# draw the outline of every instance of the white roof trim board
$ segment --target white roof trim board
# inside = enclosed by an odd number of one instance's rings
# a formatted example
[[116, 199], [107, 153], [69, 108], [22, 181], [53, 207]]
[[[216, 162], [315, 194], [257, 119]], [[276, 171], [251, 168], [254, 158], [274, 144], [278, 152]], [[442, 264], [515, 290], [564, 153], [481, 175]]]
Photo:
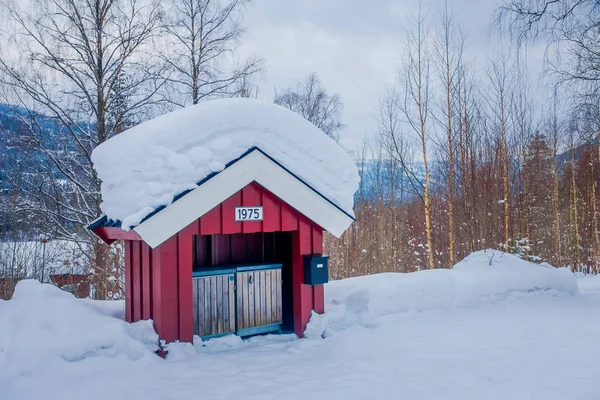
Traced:
[[302, 214], [338, 238], [353, 223], [353, 218], [332, 203], [305, 183], [264, 154], [260, 150], [256, 149], [229, 166], [179, 199], [141, 223], [133, 229], [150, 247], [155, 248], [215, 207], [250, 183], [254, 181], [268, 190]]

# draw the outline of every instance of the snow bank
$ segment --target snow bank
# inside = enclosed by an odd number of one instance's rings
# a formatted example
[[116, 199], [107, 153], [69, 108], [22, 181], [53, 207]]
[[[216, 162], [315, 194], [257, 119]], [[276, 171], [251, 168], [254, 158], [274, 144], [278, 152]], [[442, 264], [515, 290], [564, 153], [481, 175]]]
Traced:
[[354, 161], [341, 147], [308, 121], [288, 110], [274, 104], [252, 99], [224, 99], [206, 102], [169, 113], [143, 123], [112, 138], [95, 149], [92, 155], [94, 166], [102, 183], [102, 211], [112, 220], [121, 220], [124, 227], [134, 226], [157, 207], [170, 204], [174, 196], [184, 191], [195, 187], [197, 183], [212, 173], [221, 171], [227, 163], [239, 157], [252, 147], [257, 146], [352, 216], [353, 196], [358, 187], [359, 175]]
[[590, 275], [576, 274], [577, 277], [578, 289], [580, 293], [600, 293], [600, 275]]
[[[566, 268], [556, 268], [527, 262], [514, 255], [492, 250], [486, 250], [473, 253], [455, 266], [454, 270], [431, 270], [405, 274], [399, 273], [386, 273], [348, 279], [332, 282], [326, 286], [326, 313], [329, 324], [345, 326], [354, 322], [368, 324], [378, 317], [404, 312], [416, 312], [430, 310], [443, 310], [458, 307], [467, 307], [487, 302], [492, 302], [525, 293], [561, 292], [573, 294], [577, 292], [577, 282], [573, 274]], [[323, 332], [324, 329], [309, 327], [310, 336], [316, 336], [315, 331]], [[324, 326], [322, 320], [315, 320], [320, 326]]]
[[91, 308], [104, 315], [120, 319], [125, 319], [125, 300], [95, 300], [86, 298], [84, 299], [77, 299], [81, 302]]
[[157, 348], [158, 338], [151, 321], [142, 321], [132, 324], [102, 314], [86, 303], [51, 285], [41, 284], [33, 279], [18, 282], [11, 300], [0, 302], [0, 370], [3, 364], [19, 374], [27, 374], [38, 368], [62, 362], [73, 362], [96, 356], [123, 357], [133, 360], [138, 360], [146, 356], [155, 356], [152, 352]]

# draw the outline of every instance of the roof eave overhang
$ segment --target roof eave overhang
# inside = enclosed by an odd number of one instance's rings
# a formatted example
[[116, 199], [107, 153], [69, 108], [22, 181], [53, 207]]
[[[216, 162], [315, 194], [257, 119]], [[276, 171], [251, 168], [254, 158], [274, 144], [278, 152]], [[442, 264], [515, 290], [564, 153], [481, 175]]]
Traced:
[[[327, 231], [339, 238], [355, 219], [304, 182], [259, 149], [254, 149], [216, 175], [160, 211], [145, 220], [131, 231], [126, 232], [118, 228], [104, 228], [108, 229], [117, 229], [125, 233], [134, 232], [137, 236], [151, 247], [155, 248], [237, 192], [252, 182], [256, 182]], [[130, 237], [119, 237], [125, 239]]]
[[96, 227], [90, 229], [96, 236], [106, 243], [110, 244], [117, 240], [142, 240], [140, 236], [133, 230], [126, 231], [119, 227]]

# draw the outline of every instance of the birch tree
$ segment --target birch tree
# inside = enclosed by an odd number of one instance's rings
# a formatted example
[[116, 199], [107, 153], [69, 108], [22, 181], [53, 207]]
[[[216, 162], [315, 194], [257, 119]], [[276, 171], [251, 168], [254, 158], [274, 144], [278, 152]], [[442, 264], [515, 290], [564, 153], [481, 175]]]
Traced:
[[316, 73], [310, 73], [306, 78], [297, 84], [295, 88], [288, 88], [280, 92], [275, 92], [274, 103], [282, 106], [300, 115], [312, 123], [330, 137], [338, 141], [340, 131], [344, 126], [341, 120], [341, 114], [343, 110], [343, 104], [338, 93], [329, 94]]
[[504, 251], [508, 252], [509, 248], [509, 222], [510, 218], [509, 209], [510, 196], [507, 145], [507, 127], [509, 104], [509, 75], [511, 66], [509, 63], [509, 57], [504, 52], [500, 52], [497, 57], [489, 62], [487, 72], [491, 90], [489, 102], [492, 113], [495, 115], [499, 137], [501, 173], [502, 175], [503, 198], [499, 201], [503, 206], [504, 211], [503, 224], [504, 231], [503, 240], [503, 245]]
[[575, 139], [574, 132], [575, 128], [571, 127], [569, 139], [570, 167], [570, 199], [569, 203], [570, 219], [569, 234], [570, 238], [571, 270], [574, 272], [580, 270], [580, 261], [581, 259], [580, 250], [579, 221], [578, 206], [577, 208], [578, 199], [578, 195], [576, 175]]
[[260, 58], [252, 57], [240, 61], [238, 51], [239, 44], [245, 33], [242, 23], [244, 13], [251, 0], [173, 0], [166, 13], [167, 51], [163, 58], [172, 70], [169, 80], [168, 100], [174, 105], [181, 106], [198, 103], [204, 99], [219, 97], [228, 97], [246, 93], [246, 82], [263, 69]]
[[553, 166], [552, 167], [552, 199], [553, 221], [554, 245], [555, 261], [555, 265], [562, 266], [561, 247], [560, 215], [559, 194], [559, 169], [558, 160], [559, 138], [559, 125], [557, 111], [557, 94], [555, 90], [553, 98], [553, 103], [550, 124], [552, 151]]
[[407, 25], [407, 35], [405, 59], [399, 74], [399, 87], [402, 93], [399, 99], [399, 107], [402, 113], [408, 129], [417, 140], [419, 150], [422, 152], [424, 180], [422, 184], [406, 161], [400, 158], [401, 165], [405, 170], [413, 187], [422, 187], [422, 196], [419, 192], [422, 201], [424, 210], [427, 258], [427, 264], [430, 269], [435, 269], [430, 211], [430, 175], [427, 148], [430, 136], [429, 117], [429, 108], [431, 95], [430, 78], [430, 60], [431, 60], [429, 31], [426, 25], [426, 19], [420, 2], [417, 14], [412, 16]]
[[[598, 94], [600, 78], [600, 31], [597, 26], [600, 22], [600, 2], [596, 0], [508, 0], [503, 2], [496, 13], [497, 22], [502, 25], [520, 41], [544, 41], [547, 45], [546, 58], [548, 71], [560, 82], [572, 82], [576, 84], [584, 84], [580, 88], [587, 94]], [[587, 85], [593, 81], [596, 85]]]
[[128, 116], [139, 118], [153, 113], [157, 105], [155, 96], [162, 89], [164, 68], [152, 51], [152, 41], [156, 36], [162, 11], [158, 0], [33, 0], [26, 9], [17, 1], [9, 0], [1, 4], [11, 20], [4, 33], [10, 39], [0, 59], [0, 83], [5, 101], [21, 106], [26, 112], [18, 114], [27, 129], [27, 140], [31, 150], [29, 154], [37, 168], [27, 174], [25, 207], [39, 210], [38, 215], [43, 215], [41, 222], [54, 236], [91, 245], [90, 257], [97, 297], [105, 298], [108, 276], [120, 275], [114, 269], [107, 246], [83, 231], [85, 226], [100, 214], [100, 183], [92, 166], [91, 153], [95, 147], [113, 136]]
[[461, 62], [464, 41], [446, 0], [444, 8], [439, 15], [439, 26], [435, 40], [435, 48], [437, 71], [444, 90], [444, 98], [441, 110], [440, 122], [446, 134], [447, 140], [448, 164], [448, 175], [447, 179], [448, 189], [448, 213], [449, 267], [452, 268], [454, 264], [454, 183], [455, 177], [454, 170], [455, 166], [453, 121], [454, 93], [458, 73]]
[[520, 163], [520, 180], [519, 184], [521, 195], [519, 201], [519, 213], [521, 216], [519, 225], [520, 229], [520, 239], [525, 248], [525, 254], [528, 255], [531, 249], [532, 240], [531, 236], [528, 167], [527, 157], [528, 149], [533, 132], [533, 113], [529, 93], [529, 82], [526, 61], [526, 50], [517, 50], [517, 56], [514, 70], [516, 71], [515, 80], [515, 86], [512, 96], [512, 111], [511, 115], [515, 129], [517, 133], [519, 143]]

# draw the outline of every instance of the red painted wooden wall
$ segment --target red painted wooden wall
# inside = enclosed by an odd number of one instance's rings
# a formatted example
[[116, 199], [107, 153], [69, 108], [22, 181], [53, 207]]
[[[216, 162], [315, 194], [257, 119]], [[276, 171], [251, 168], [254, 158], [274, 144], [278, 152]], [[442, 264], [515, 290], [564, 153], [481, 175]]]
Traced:
[[[229, 240], [228, 247], [231, 253], [221, 258], [217, 254], [217, 261], [236, 262], [234, 250], [241, 235], [223, 236], [244, 233], [292, 231], [292, 282], [294, 325], [294, 332], [301, 337], [313, 309], [319, 313], [324, 312], [323, 286], [303, 285], [303, 255], [322, 254], [322, 228], [311, 221], [264, 188], [253, 182], [235, 194], [153, 250], [141, 240], [126, 240], [126, 319], [132, 322], [152, 317], [157, 332], [162, 339], [168, 342], [178, 340], [191, 342], [193, 334], [193, 300], [192, 293], [193, 241], [198, 240], [196, 235], [213, 235], [213, 249], [221, 247], [218, 240]], [[235, 222], [234, 212], [235, 206], [263, 206], [263, 221]], [[254, 240], [248, 235], [247, 241]]]

